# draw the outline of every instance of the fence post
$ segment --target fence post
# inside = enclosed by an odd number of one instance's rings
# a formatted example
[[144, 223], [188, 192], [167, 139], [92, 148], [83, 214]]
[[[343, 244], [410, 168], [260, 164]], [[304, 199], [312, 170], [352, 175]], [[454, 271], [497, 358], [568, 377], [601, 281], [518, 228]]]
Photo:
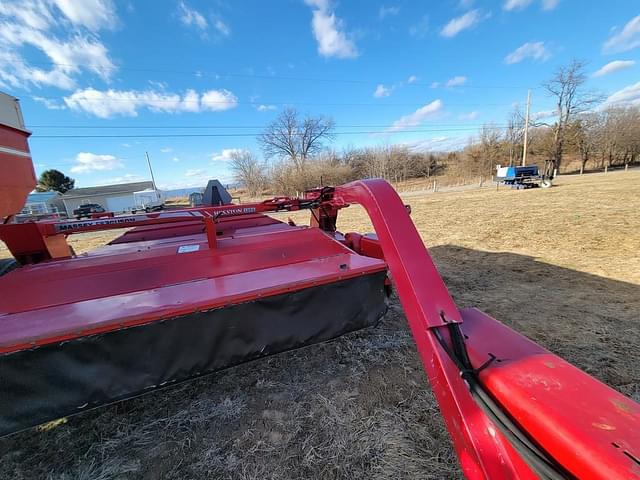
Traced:
[[433, 182], [433, 192], [435, 193], [437, 190], [437, 184], [435, 179]]
[[608, 165], [605, 165], [604, 173], [607, 174], [608, 169]]
[[483, 177], [481, 174], [479, 182], [479, 188], [482, 188], [483, 184]]
[[628, 170], [628, 163], [626, 163], [625, 166], [625, 170], [623, 171], [627, 172]]

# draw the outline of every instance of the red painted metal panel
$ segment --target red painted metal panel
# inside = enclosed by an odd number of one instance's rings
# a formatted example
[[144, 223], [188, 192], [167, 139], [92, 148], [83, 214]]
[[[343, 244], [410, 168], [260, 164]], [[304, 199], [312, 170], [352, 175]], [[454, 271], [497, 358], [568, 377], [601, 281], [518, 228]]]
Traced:
[[467, 343], [470, 355], [475, 364], [482, 364], [490, 352], [500, 360], [480, 373], [480, 378], [492, 394], [518, 423], [548, 452], [577, 478], [626, 479], [640, 477], [640, 407], [636, 403], [595, 379], [492, 318], [475, 309], [462, 311], [464, 333], [469, 337]]
[[0, 124], [0, 146], [21, 151], [29, 154], [28, 138], [31, 134], [29, 132], [13, 128], [7, 125]]
[[8, 352], [82, 336], [141, 324], [203, 310], [221, 307], [261, 297], [333, 282], [386, 269], [383, 262], [346, 252], [323, 258], [313, 258], [305, 261], [199, 280], [194, 280], [172, 285], [167, 282], [164, 286], [117, 295], [113, 295], [12, 314], [0, 315], [0, 352]]
[[0, 125], [0, 219], [18, 213], [23, 207], [29, 192], [35, 188], [36, 182], [35, 174], [30, 155], [27, 139], [31, 133], [5, 125]]
[[[122, 243], [138, 241], [144, 241], [202, 233], [204, 230], [203, 222], [199, 221], [184, 222], [177, 224], [151, 225], [131, 228], [132, 229], [110, 243], [112, 245]], [[249, 227], [258, 227], [268, 225], [282, 224], [282, 222], [262, 214], [248, 215], [239, 218], [231, 217], [226, 218], [224, 217], [217, 219], [216, 226], [218, 233], [223, 236], [232, 234], [236, 229], [245, 229]]]
[[[205, 234], [189, 237], [181, 237], [165, 241], [143, 242], [109, 246], [102, 251], [69, 259], [23, 267], [9, 276], [0, 277], [0, 313], [27, 312], [34, 309], [160, 287], [202, 278], [220, 278], [228, 275], [343, 254], [355, 255], [348, 249], [319, 230], [281, 225], [288, 230], [270, 233], [242, 235], [232, 238], [220, 238], [216, 250], [209, 250]], [[186, 246], [196, 246], [196, 251], [179, 254], [179, 249]], [[25, 299], [24, 291], [29, 291], [30, 295]]]
[[0, 151], [0, 220], [6, 216], [15, 214], [20, 212], [24, 205], [28, 194], [34, 189], [36, 184], [35, 173], [33, 169], [33, 165], [30, 157], [26, 157]]

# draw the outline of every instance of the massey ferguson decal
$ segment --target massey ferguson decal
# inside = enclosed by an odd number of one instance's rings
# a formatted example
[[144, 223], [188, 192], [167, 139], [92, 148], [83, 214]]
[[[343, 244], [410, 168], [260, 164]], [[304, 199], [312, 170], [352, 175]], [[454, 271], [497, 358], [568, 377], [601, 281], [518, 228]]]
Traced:
[[122, 224], [123, 227], [130, 223], [135, 223], [137, 219], [134, 217], [125, 217], [123, 218], [116, 218], [96, 220], [91, 220], [69, 223], [60, 223], [55, 225], [55, 231], [59, 233], [72, 230], [76, 230], [95, 226], [114, 225]]

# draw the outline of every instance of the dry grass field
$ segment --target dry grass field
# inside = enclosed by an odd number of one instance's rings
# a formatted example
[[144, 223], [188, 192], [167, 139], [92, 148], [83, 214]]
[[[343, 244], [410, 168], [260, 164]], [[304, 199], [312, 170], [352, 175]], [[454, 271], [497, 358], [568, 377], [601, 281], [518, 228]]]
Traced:
[[[330, 342], [243, 365], [150, 395], [71, 418], [55, 428], [25, 432], [0, 440], [0, 478], [23, 479], [293, 479], [308, 478], [331, 479], [439, 479], [462, 478], [459, 468], [396, 298], [380, 325]], [[415, 222], [459, 306], [476, 306], [506, 323], [620, 391], [640, 401], [640, 171], [560, 177], [552, 189], [523, 191], [489, 188], [431, 194], [411, 193], [405, 196]], [[343, 231], [371, 231], [361, 209], [353, 207], [342, 211], [338, 227]], [[110, 235], [94, 235], [72, 240], [77, 253], [108, 240]]]

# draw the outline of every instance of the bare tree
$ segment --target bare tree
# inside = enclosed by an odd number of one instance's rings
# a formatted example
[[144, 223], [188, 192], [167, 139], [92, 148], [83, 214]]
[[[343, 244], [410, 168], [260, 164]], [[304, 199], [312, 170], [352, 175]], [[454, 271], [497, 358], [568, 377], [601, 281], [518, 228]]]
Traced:
[[580, 174], [584, 173], [587, 163], [600, 145], [601, 135], [601, 131], [603, 127], [603, 115], [596, 113], [585, 113], [576, 117], [574, 121], [567, 125], [568, 143], [579, 153], [581, 161], [580, 168]]
[[235, 180], [245, 188], [250, 196], [256, 196], [260, 194], [265, 187], [267, 182], [267, 178], [264, 167], [253, 153], [249, 151], [239, 150], [234, 150], [231, 155], [231, 168], [234, 174]]
[[604, 111], [605, 119], [603, 127], [603, 132], [605, 153], [608, 158], [608, 165], [620, 164], [627, 165], [634, 162], [640, 151], [640, 110], [636, 107], [614, 106], [608, 108]]
[[593, 105], [601, 100], [601, 96], [583, 90], [583, 86], [587, 79], [585, 71], [586, 62], [574, 59], [570, 64], [559, 67], [552, 78], [542, 85], [556, 101], [557, 121], [554, 126], [553, 147], [552, 157], [545, 167], [545, 175], [553, 179], [554, 172], [559, 171], [562, 161], [563, 147], [566, 127], [575, 115], [589, 110]]
[[505, 140], [507, 145], [509, 160], [509, 165], [513, 166], [520, 163], [523, 149], [525, 120], [519, 107], [520, 106], [516, 106], [509, 116], [505, 133]]
[[500, 158], [502, 137], [500, 129], [495, 124], [484, 124], [481, 129], [479, 135], [481, 158], [480, 157], [481, 166], [481, 172], [489, 175], [493, 175], [493, 170], [495, 165], [501, 162]]
[[264, 132], [258, 139], [262, 147], [266, 157], [277, 157], [290, 159], [298, 171], [303, 169], [308, 159], [317, 154], [322, 150], [324, 142], [333, 138], [334, 123], [332, 119], [320, 116], [316, 117], [307, 116], [301, 120], [299, 113], [294, 108], [287, 108], [270, 124], [266, 128]]

